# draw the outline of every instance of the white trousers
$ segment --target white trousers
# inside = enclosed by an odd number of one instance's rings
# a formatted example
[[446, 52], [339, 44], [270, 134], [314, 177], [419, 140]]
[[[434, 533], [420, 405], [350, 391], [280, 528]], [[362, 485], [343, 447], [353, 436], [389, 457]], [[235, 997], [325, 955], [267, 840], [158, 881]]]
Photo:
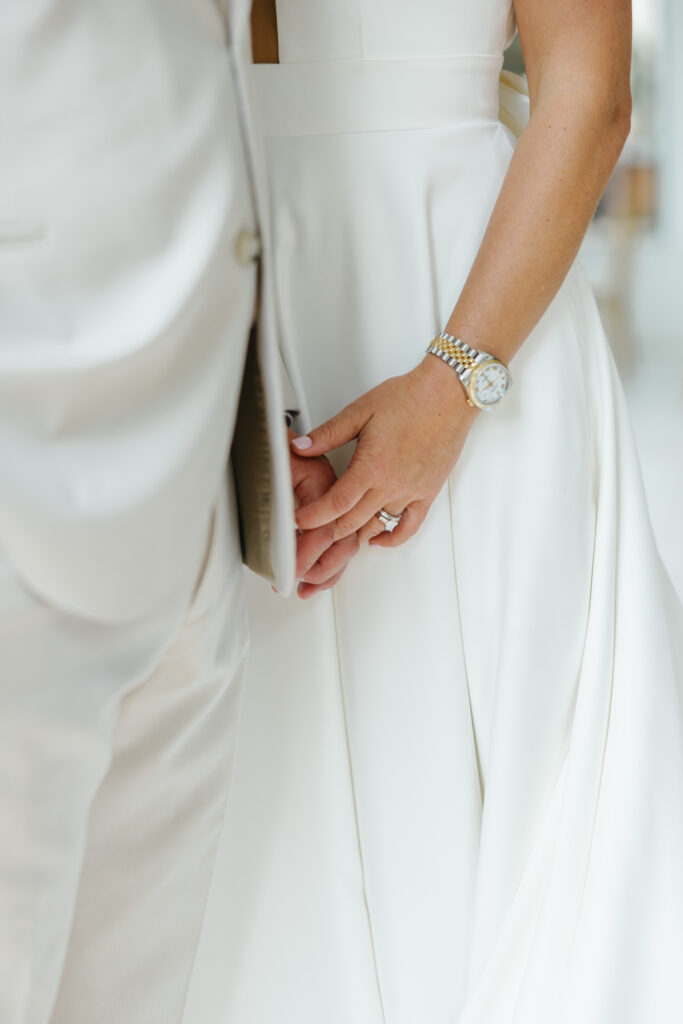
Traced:
[[31, 595], [0, 559], [0, 1022], [6, 1024], [174, 1024], [181, 1021], [198, 943], [227, 798], [244, 677], [247, 637], [240, 553], [232, 495], [221, 492], [204, 567], [193, 599], [155, 618], [124, 627], [103, 626], [71, 617]]

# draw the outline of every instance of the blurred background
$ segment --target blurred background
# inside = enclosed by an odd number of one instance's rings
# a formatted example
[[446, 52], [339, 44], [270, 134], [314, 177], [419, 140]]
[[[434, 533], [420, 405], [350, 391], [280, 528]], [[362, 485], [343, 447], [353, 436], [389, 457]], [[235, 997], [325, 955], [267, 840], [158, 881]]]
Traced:
[[[633, 0], [632, 132], [601, 202], [582, 248], [581, 260], [592, 281], [629, 404], [654, 528], [660, 551], [679, 594], [683, 599], [683, 312], [683, 58], [683, 0]], [[506, 53], [506, 68], [523, 74], [523, 60], [517, 39]]]

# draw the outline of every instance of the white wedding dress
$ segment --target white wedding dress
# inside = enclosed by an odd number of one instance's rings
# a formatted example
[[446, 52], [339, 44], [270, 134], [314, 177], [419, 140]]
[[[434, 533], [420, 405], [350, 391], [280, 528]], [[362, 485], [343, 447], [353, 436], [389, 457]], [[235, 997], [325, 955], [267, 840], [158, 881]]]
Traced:
[[[232, 800], [204, 936], [206, 962], [220, 963], [211, 1009], [224, 1024], [675, 1024], [683, 1020], [683, 615], [655, 548], [622, 390], [585, 275], [577, 265], [511, 365], [515, 385], [496, 412], [478, 417], [456, 467], [415, 540], [393, 551], [363, 550], [335, 590], [305, 603], [276, 598], [264, 582], [250, 577], [252, 658]], [[509, 0], [277, 0], [281, 64], [253, 69], [268, 150], [279, 320], [297, 357], [311, 424], [319, 423], [377, 382], [415, 366], [433, 336], [444, 326], [471, 266], [513, 150], [514, 138], [498, 117], [498, 74], [513, 25]]]

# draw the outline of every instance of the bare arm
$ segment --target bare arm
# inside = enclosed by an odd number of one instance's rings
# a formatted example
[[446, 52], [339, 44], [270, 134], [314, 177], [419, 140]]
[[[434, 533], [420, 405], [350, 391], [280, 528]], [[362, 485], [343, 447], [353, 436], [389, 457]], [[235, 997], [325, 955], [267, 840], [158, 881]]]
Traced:
[[548, 307], [570, 267], [628, 134], [630, 122], [631, 3], [627, 0], [516, 0], [515, 7], [527, 72], [531, 104], [531, 119], [517, 146], [475, 263], [447, 326], [448, 332], [507, 361], [517, 350]]
[[[475, 262], [447, 326], [448, 331], [508, 362], [551, 303], [574, 259], [593, 212], [628, 134], [630, 115], [630, 0], [516, 0], [515, 7], [528, 75], [531, 104], [531, 119], [517, 146]], [[383, 528], [374, 515], [379, 508], [407, 512], [396, 532], [378, 537], [372, 542], [391, 547], [414, 535], [460, 453], [473, 419], [479, 414], [465, 402], [464, 389], [451, 369], [430, 354], [410, 373], [380, 384], [309, 435], [312, 442], [305, 454], [318, 455], [358, 437], [356, 452], [347, 470], [324, 497], [299, 511], [298, 522], [304, 530], [334, 521], [338, 538], [358, 530], [361, 539], [373, 538]]]

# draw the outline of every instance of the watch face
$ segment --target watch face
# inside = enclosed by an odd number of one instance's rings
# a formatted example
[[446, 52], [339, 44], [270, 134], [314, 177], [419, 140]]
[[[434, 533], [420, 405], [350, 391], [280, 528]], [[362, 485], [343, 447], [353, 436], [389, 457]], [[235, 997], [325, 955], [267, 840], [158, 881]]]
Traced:
[[492, 360], [482, 363], [474, 369], [470, 383], [470, 396], [475, 405], [485, 409], [496, 405], [502, 398], [510, 386], [511, 380], [510, 374], [504, 364], [492, 359]]

